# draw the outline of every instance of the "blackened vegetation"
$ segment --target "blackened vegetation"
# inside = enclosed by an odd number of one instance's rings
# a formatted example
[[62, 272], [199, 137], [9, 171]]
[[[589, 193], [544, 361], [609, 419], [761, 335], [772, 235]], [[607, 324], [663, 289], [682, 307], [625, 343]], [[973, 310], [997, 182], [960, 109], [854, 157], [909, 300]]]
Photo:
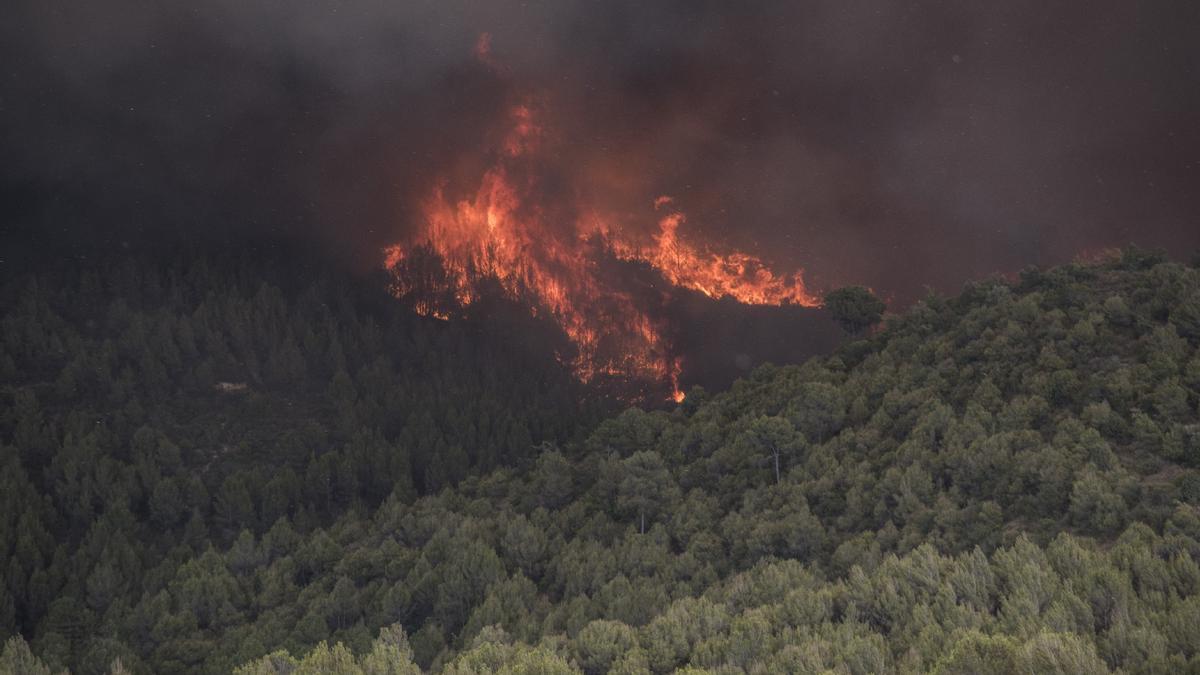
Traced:
[[668, 309], [673, 328], [672, 335], [676, 350], [683, 357], [681, 379], [686, 387], [698, 385], [710, 390], [725, 390], [737, 378], [746, 376], [755, 368], [766, 363], [781, 364], [801, 363], [811, 357], [831, 352], [845, 337], [827, 311], [794, 305], [772, 306], [751, 306], [726, 298], [716, 301], [694, 292], [679, 291]]
[[[714, 390], [728, 388], [735, 379], [766, 363], [799, 363], [816, 355], [830, 353], [847, 335], [828, 311], [795, 305], [748, 305], [728, 297], [717, 299], [670, 283], [660, 272], [644, 262], [621, 260], [600, 250], [596, 257], [596, 272], [604, 287], [626, 296], [661, 328], [670, 355], [680, 361], [679, 384], [686, 388], [696, 386]], [[578, 352], [561, 331], [555, 332], [552, 312], [539, 304], [535, 293], [520, 288], [508, 292], [499, 281], [473, 269], [464, 274], [472, 301], [465, 307], [458, 298], [458, 278], [446, 271], [444, 260], [430, 246], [416, 246], [389, 273], [388, 286], [401, 301], [419, 313], [453, 317], [486, 315], [511, 320], [523, 314], [543, 317], [543, 321], [523, 321], [522, 330], [542, 333], [535, 342], [551, 348], [561, 363], [573, 364]], [[591, 390], [606, 397], [654, 407], [669, 399], [672, 383], [664, 379], [656, 381], [621, 373], [620, 363], [629, 356], [630, 346], [624, 342], [618, 326], [602, 337], [592, 366], [618, 365], [607, 373], [601, 367], [588, 381]], [[877, 323], [880, 309], [873, 316]]]

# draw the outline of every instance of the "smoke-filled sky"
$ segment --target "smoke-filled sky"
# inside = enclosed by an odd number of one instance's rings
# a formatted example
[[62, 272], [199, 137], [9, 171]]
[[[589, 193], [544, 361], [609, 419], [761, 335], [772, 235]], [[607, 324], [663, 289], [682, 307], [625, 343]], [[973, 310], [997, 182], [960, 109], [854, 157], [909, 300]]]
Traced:
[[[202, 241], [274, 236], [311, 242], [363, 266], [377, 261], [379, 248], [412, 231], [419, 201], [439, 179], [467, 188], [478, 177], [515, 101], [533, 101], [553, 142], [542, 183], [551, 211], [582, 201], [627, 215], [629, 228], [653, 226], [653, 198], [666, 194], [688, 215], [685, 237], [758, 255], [785, 272], [801, 266], [817, 290], [857, 282], [902, 302], [921, 295], [926, 285], [950, 293], [970, 279], [1068, 260], [1081, 253], [1132, 242], [1186, 257], [1200, 243], [1200, 3], [1184, 1], [818, 2], [350, 0], [216, 0], [205, 2], [19, 0], [7, 3], [0, 26], [0, 190], [5, 230], [18, 237], [115, 245], [132, 240]], [[482, 33], [491, 36], [487, 54], [476, 54]]]

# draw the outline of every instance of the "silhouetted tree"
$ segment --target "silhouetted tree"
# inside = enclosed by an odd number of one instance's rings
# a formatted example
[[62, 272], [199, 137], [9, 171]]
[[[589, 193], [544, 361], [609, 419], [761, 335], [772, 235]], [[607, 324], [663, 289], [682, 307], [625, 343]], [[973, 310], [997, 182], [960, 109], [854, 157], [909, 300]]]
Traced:
[[865, 330], [879, 323], [887, 306], [869, 290], [858, 286], [852, 286], [831, 291], [824, 296], [824, 305], [829, 311], [832, 317], [851, 335], [859, 335]]

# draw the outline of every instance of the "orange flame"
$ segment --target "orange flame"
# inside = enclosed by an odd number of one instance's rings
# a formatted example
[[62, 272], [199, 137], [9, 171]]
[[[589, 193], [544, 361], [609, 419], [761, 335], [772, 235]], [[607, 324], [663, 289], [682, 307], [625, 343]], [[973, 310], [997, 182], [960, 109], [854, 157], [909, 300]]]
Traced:
[[[807, 291], [802, 272], [797, 272], [789, 278], [776, 276], [759, 258], [739, 252], [720, 254], [702, 251], [680, 240], [677, 229], [687, 220], [680, 211], [672, 211], [659, 220], [659, 232], [654, 238], [653, 245], [645, 248], [632, 247], [620, 242], [614, 242], [613, 248], [621, 258], [648, 262], [656, 268], [673, 284], [698, 291], [713, 298], [731, 297], [745, 304], [762, 305], [793, 304], [808, 307], [820, 307], [820, 299]], [[656, 209], [671, 205], [674, 201], [668, 196], [660, 196], [654, 202]]]
[[[509, 132], [499, 145], [494, 164], [484, 172], [474, 193], [456, 201], [447, 196], [446, 183], [439, 184], [422, 206], [423, 223], [415, 237], [384, 249], [384, 265], [393, 272], [395, 295], [412, 300], [415, 312], [446, 319], [458, 308], [475, 302], [480, 279], [494, 278], [508, 296], [529, 298], [559, 324], [576, 349], [570, 363], [582, 381], [609, 375], [644, 382], [660, 382], [670, 387], [672, 400], [683, 401], [678, 379], [683, 365], [665, 337], [666, 326], [643, 307], [630, 292], [604, 282], [596, 269], [604, 256], [647, 264], [675, 286], [691, 289], [713, 298], [730, 297], [747, 304], [792, 304], [816, 307], [820, 300], [807, 291], [800, 271], [789, 277], [775, 276], [759, 258], [743, 253], [718, 254], [687, 243], [679, 236], [686, 217], [674, 207], [659, 220], [659, 232], [639, 247], [617, 233], [604, 218], [594, 213], [566, 227], [552, 227], [539, 199], [538, 184], [520, 169], [538, 149], [542, 134], [532, 105], [523, 104], [512, 107]], [[421, 247], [436, 254], [438, 269], [427, 269], [415, 253]], [[671, 198], [664, 196], [654, 200], [656, 210], [674, 206]]]

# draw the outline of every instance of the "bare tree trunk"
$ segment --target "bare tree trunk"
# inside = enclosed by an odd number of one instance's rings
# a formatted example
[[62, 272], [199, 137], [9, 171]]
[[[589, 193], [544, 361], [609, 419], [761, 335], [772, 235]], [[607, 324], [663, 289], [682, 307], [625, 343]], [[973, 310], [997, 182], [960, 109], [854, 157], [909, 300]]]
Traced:
[[781, 481], [780, 472], [780, 454], [778, 450], [773, 453], [774, 457], [774, 463], [776, 482], [778, 485]]
[[640, 514], [640, 534], [644, 534], [645, 530], [645, 523], [644, 510]]

